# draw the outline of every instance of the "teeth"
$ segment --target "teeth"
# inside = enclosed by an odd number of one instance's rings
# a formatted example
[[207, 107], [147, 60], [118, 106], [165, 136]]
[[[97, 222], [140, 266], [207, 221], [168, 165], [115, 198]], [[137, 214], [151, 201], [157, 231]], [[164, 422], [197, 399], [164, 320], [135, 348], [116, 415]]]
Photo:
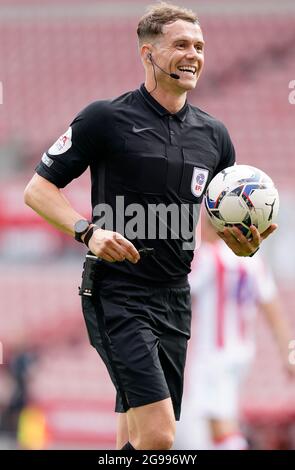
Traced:
[[192, 66], [182, 66], [177, 68], [181, 71], [185, 71], [184, 72], [186, 71], [191, 72], [194, 74], [196, 73], [196, 68]]

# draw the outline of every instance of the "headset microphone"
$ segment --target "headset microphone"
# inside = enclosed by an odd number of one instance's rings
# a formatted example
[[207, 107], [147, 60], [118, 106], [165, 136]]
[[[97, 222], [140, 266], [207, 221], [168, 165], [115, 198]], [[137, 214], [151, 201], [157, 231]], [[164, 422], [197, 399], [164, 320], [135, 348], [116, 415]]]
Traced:
[[181, 78], [180, 77], [178, 74], [170, 73], [170, 75], [169, 73], [170, 77], [177, 80]]
[[180, 77], [179, 75], [174, 73], [170, 73], [161, 68], [154, 60], [151, 53], [150, 54], [149, 52], [148, 57], [152, 63], [153, 64], [157, 67], [164, 73], [171, 77], [172, 78], [177, 80], [181, 78]]

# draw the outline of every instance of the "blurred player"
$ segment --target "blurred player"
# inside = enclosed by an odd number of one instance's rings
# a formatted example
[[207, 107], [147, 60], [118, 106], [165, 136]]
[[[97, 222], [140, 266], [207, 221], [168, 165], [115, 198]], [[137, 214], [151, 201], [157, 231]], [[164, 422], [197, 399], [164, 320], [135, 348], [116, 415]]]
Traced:
[[[247, 442], [241, 432], [239, 424], [239, 400], [242, 382], [248, 371], [255, 353], [255, 329], [256, 313], [258, 309], [263, 312], [278, 344], [284, 366], [290, 373], [294, 374], [295, 367], [288, 363], [288, 346], [290, 338], [287, 325], [281, 310], [276, 286], [270, 272], [258, 254], [252, 259], [236, 257], [219, 238], [207, 217], [202, 218], [202, 243], [190, 277], [190, 281], [193, 300], [193, 310], [196, 314], [192, 328], [194, 339], [189, 352], [187, 375], [187, 393], [176, 445], [182, 448], [184, 441], [189, 448], [197, 448], [237, 450], [247, 449]], [[202, 420], [207, 422], [209, 429], [208, 441], [204, 443], [201, 436]]]

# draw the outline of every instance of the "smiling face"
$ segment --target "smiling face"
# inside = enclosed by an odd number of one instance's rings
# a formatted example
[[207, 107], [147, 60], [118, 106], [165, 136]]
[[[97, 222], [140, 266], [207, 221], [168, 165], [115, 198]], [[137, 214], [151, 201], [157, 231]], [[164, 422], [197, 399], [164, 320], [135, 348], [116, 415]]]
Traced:
[[169, 73], [177, 74], [180, 78], [177, 80], [173, 79], [156, 67], [155, 71], [159, 84], [166, 88], [169, 87], [178, 88], [178, 90], [183, 92], [193, 89], [196, 85], [204, 64], [204, 39], [199, 25], [182, 20], [179, 20], [163, 26], [162, 34], [154, 41], [149, 50], [152, 54], [153, 60], [163, 69]]

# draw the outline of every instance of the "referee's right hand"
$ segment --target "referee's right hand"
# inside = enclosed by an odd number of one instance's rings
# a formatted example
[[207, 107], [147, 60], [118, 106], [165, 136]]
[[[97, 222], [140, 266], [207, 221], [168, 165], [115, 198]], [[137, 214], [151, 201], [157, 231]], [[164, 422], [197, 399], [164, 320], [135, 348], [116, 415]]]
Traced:
[[91, 252], [96, 256], [106, 261], [113, 262], [122, 261], [127, 260], [135, 264], [139, 261], [140, 257], [139, 253], [133, 244], [119, 233], [102, 229], [98, 229], [94, 231], [89, 241], [88, 246]]

